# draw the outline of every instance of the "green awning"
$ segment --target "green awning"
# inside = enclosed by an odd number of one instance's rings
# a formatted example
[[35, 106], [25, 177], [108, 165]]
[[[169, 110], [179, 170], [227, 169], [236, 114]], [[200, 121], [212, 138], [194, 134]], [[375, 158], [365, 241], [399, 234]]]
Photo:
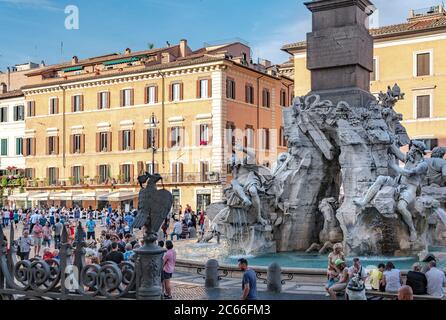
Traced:
[[74, 66], [76, 67], [72, 67], [65, 69], [61, 70], [64, 72], [69, 72], [74, 71], [83, 70], [84, 67], [82, 66]]
[[104, 66], [116, 65], [117, 64], [128, 63], [141, 60], [140, 59], [140, 57], [131, 57], [133, 58], [124, 59], [114, 60], [106, 62], [103, 63]]

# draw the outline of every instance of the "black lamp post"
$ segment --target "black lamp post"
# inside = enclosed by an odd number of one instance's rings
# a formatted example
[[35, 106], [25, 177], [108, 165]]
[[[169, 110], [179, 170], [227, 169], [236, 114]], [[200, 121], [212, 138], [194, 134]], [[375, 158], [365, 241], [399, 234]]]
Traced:
[[154, 113], [153, 112], [149, 123], [152, 132], [151, 133], [151, 139], [152, 159], [152, 170], [151, 174], [154, 174], [155, 172], [155, 153], [157, 150], [156, 146], [155, 145], [156, 140], [155, 137], [155, 129], [156, 129], [159, 122], [156, 118]]

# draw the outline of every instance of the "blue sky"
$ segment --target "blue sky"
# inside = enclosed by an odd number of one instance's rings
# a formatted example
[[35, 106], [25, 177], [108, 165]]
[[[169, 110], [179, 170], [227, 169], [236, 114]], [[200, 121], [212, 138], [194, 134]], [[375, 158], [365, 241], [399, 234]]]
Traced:
[[[260, 57], [279, 63], [287, 60], [287, 55], [279, 50], [283, 44], [306, 39], [305, 35], [311, 28], [310, 14], [303, 4], [304, 0], [105, 0], [0, 0], [0, 30], [2, 30], [2, 43], [0, 47], [0, 70], [4, 71], [9, 66], [29, 61], [39, 62], [43, 59], [48, 65], [68, 60], [74, 55], [84, 58], [114, 52], [123, 52], [126, 47], [130, 47], [133, 51], [147, 49], [147, 44], [152, 43], [157, 47], [165, 46], [166, 40], [175, 45], [182, 38], [187, 38], [192, 49], [196, 49], [202, 46], [204, 42], [217, 42], [228, 39], [241, 38], [250, 44], [255, 58]], [[379, 24], [384, 25], [402, 22], [406, 19], [409, 9], [441, 4], [441, 0], [373, 0], [379, 11]], [[64, 10], [67, 5], [76, 5], [79, 9], [79, 30], [67, 30], [64, 25], [66, 16]], [[64, 47], [61, 53], [61, 41]]]

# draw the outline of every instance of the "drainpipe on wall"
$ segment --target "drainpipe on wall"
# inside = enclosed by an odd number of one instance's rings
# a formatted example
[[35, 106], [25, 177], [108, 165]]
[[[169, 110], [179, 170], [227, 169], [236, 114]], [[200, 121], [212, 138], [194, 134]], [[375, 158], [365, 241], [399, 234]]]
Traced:
[[165, 73], [163, 72], [158, 72], [158, 75], [162, 77], [162, 84], [161, 88], [162, 94], [162, 113], [161, 126], [162, 146], [162, 150], [161, 148], [162, 154], [162, 162], [163, 168], [164, 170], [165, 162]]

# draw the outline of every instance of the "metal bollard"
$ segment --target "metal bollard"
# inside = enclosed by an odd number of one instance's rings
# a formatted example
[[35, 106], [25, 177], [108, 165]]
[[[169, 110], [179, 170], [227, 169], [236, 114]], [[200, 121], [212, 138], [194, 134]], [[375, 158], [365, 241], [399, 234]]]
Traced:
[[206, 262], [205, 271], [205, 287], [208, 288], [213, 288], [218, 287], [219, 283], [218, 269], [219, 267], [218, 261], [214, 259], [211, 259]]
[[268, 268], [267, 273], [267, 290], [271, 292], [281, 293], [282, 289], [281, 268], [277, 263], [272, 263]]

